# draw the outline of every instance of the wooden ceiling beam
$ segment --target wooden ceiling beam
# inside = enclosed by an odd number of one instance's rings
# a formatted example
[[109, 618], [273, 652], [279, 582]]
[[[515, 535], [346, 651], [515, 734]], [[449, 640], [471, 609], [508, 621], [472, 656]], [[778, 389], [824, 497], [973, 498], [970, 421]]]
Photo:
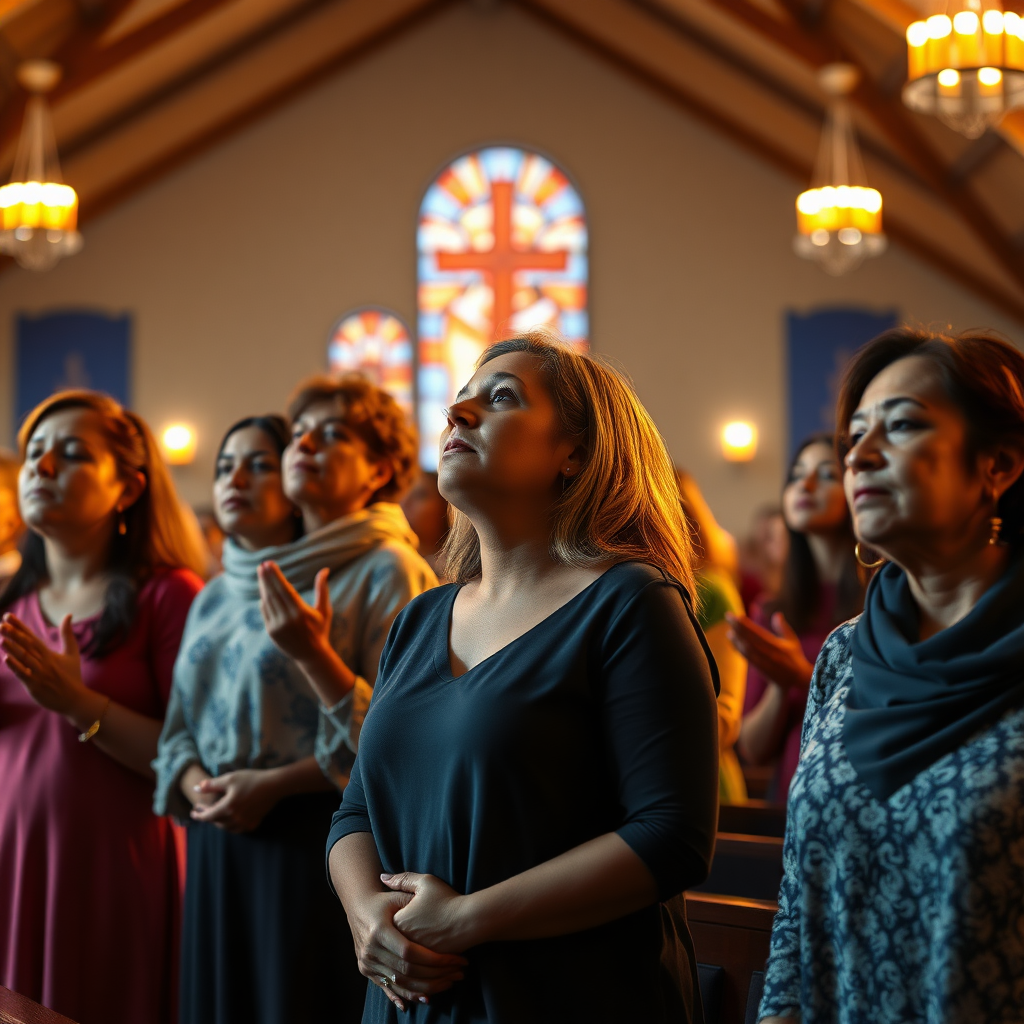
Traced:
[[1019, 286], [1024, 298], [1024, 256], [976, 198], [967, 189], [951, 184], [948, 171], [943, 162], [917, 128], [901, 100], [887, 98], [882, 95], [857, 54], [823, 22], [813, 24], [802, 18], [804, 0], [780, 0], [806, 33], [826, 46], [835, 46], [847, 61], [857, 66], [861, 74], [859, 83], [851, 98], [868, 113], [884, 132], [896, 151], [933, 191], [961, 215], [997, 261]]
[[[811, 175], [820, 129], [820, 120], [783, 105], [781, 100], [769, 96], [753, 82], [748, 85], [680, 33], [676, 39], [667, 38], [660, 24], [632, 0], [519, 0], [524, 6], [533, 9], [589, 46], [599, 51], [745, 146], [797, 178], [806, 180]], [[1024, 323], [1024, 295], [1017, 292], [1014, 279], [999, 265], [961, 219], [908, 180], [902, 183], [889, 169], [883, 188], [897, 199], [889, 205], [888, 231], [895, 239], [1018, 320]]]

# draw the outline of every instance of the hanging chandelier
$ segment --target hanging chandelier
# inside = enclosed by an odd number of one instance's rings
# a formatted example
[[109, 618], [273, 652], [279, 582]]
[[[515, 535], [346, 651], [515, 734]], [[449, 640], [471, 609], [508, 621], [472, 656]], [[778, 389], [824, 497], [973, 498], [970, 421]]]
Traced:
[[800, 257], [817, 261], [828, 274], [840, 276], [856, 268], [865, 258], [879, 255], [885, 250], [887, 242], [881, 226], [882, 196], [877, 190], [867, 187], [863, 163], [855, 140], [847, 97], [858, 81], [857, 69], [847, 64], [830, 64], [819, 70], [819, 81], [831, 98], [820, 143], [812, 187], [797, 197], [797, 232], [793, 247]]
[[950, 127], [969, 138], [977, 138], [990, 126], [996, 124], [1007, 110], [1024, 104], [1024, 21], [1015, 13], [1002, 11], [998, 0], [962, 0], [947, 0], [946, 12], [912, 23], [907, 30], [908, 56], [908, 80], [903, 90], [903, 101], [912, 110], [935, 115]]
[[61, 69], [50, 61], [29, 61], [18, 68], [18, 80], [30, 93], [10, 183], [0, 188], [0, 252], [12, 255], [23, 268], [39, 271], [51, 269], [62, 257], [77, 253], [82, 247], [82, 236], [76, 231], [78, 198], [74, 190], [62, 182], [54, 133], [44, 97], [59, 81]]

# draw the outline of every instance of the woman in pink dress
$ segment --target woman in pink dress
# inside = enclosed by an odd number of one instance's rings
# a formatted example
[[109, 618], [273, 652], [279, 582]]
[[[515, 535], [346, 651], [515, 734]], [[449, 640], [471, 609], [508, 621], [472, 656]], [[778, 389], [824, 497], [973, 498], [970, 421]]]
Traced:
[[29, 533], [23, 545], [23, 563], [0, 598], [0, 983], [84, 1024], [154, 1024], [176, 1020], [177, 961], [181, 879], [172, 825], [151, 813], [153, 759], [171, 684], [172, 669], [189, 605], [200, 586], [201, 555], [181, 515], [172, 484], [145, 423], [104, 395], [72, 390], [52, 396], [29, 415], [18, 436], [24, 462], [19, 481], [19, 502]]

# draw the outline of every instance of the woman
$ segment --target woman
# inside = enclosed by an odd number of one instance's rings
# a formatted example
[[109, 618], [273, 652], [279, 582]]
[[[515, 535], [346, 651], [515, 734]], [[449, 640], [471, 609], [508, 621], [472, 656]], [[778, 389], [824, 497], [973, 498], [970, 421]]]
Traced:
[[619, 375], [567, 346], [533, 335], [493, 345], [449, 411], [439, 472], [440, 491], [457, 511], [445, 553], [454, 583], [413, 601], [393, 627], [352, 777], [328, 840], [330, 874], [350, 921], [362, 973], [370, 979], [363, 1022], [410, 1020], [431, 1022], [691, 1020], [694, 963], [685, 920], [661, 904], [707, 876], [717, 813], [717, 735], [713, 662], [691, 611], [690, 549], [669, 457], [649, 417]]
[[192, 544], [169, 478], [146, 424], [108, 397], [92, 392], [70, 391], [53, 395], [30, 413], [18, 435], [24, 462], [19, 481], [20, 510], [30, 532], [23, 546], [24, 561], [0, 599], [0, 780], [0, 983], [84, 1024], [135, 1024], [175, 1020], [180, 888], [176, 842], [170, 822], [151, 815], [151, 770], [185, 618], [200, 583], [201, 553]]
[[783, 511], [790, 540], [780, 599], [755, 607], [750, 618], [728, 612], [732, 641], [750, 664], [738, 749], [743, 759], [756, 765], [778, 761], [768, 798], [784, 803], [799, 755], [801, 727], [814, 660], [831, 629], [861, 611], [863, 590], [854, 553], [850, 519], [831, 436], [818, 434], [803, 443], [794, 457], [783, 493]]
[[[358, 1020], [363, 989], [339, 909], [322, 887], [322, 840], [353, 760], [352, 691], [371, 688], [384, 638], [394, 616], [411, 597], [437, 582], [415, 551], [416, 540], [393, 502], [410, 478], [417, 444], [399, 408], [385, 393], [360, 380], [307, 384], [294, 404], [294, 435], [279, 416], [251, 417], [229, 428], [218, 454], [213, 494], [216, 517], [228, 538], [223, 550], [224, 573], [206, 586], [188, 620], [158, 759], [155, 810], [189, 819], [189, 874], [186, 889], [180, 1019], [187, 1024], [239, 1021], [295, 1024]], [[272, 579], [295, 612], [320, 616], [322, 649], [282, 652], [267, 628], [268, 602], [260, 599], [260, 567], [275, 563]], [[341, 695], [312, 689], [310, 674], [354, 675]], [[314, 595], [314, 609], [297, 595]]]
[[920, 1022], [1008, 1024], [1024, 1019], [1024, 817], [1024, 356], [1011, 345], [981, 331], [947, 337], [901, 327], [882, 335], [855, 356], [841, 388], [837, 418], [844, 439], [845, 485], [859, 542], [889, 561], [871, 581], [862, 617], [835, 630], [818, 659], [807, 709], [801, 761], [791, 788], [782, 886], [760, 1014], [772, 1021]]
[[740, 730], [748, 667], [746, 661], [729, 639], [730, 625], [726, 619], [726, 614], [744, 615], [744, 607], [734, 581], [738, 566], [736, 545], [732, 536], [719, 525], [693, 477], [683, 470], [677, 470], [677, 480], [684, 513], [691, 528], [696, 544], [696, 580], [698, 600], [698, 622], [706, 637], [718, 670], [720, 685], [717, 703], [719, 743], [719, 801], [724, 804], [742, 804], [747, 802], [747, 791], [742, 769], [734, 749]]

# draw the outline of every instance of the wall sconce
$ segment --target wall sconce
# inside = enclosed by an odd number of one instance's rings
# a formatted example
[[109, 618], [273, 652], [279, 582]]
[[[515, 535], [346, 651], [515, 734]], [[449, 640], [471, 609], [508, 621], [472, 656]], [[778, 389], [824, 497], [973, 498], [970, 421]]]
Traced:
[[721, 433], [722, 456], [729, 462], [749, 462], [755, 457], [757, 449], [757, 428], [753, 423], [742, 421], [733, 421], [724, 426]]
[[163, 451], [167, 462], [171, 465], [188, 465], [195, 459], [197, 444], [196, 432], [188, 425], [180, 423], [169, 425], [163, 432], [161, 438]]

